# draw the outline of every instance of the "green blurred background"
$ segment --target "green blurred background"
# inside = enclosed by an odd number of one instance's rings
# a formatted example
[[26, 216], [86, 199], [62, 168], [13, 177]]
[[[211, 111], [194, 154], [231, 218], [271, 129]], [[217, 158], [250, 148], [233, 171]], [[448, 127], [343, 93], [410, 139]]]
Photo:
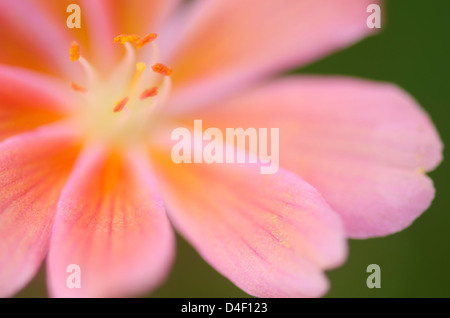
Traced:
[[[445, 144], [450, 142], [450, 86], [449, 76], [450, 70], [450, 44], [449, 40], [450, 24], [450, 0], [391, 0], [385, 2], [383, 13], [383, 27], [381, 33], [365, 40], [346, 50], [338, 53], [298, 71], [298, 73], [329, 74], [343, 74], [395, 83], [410, 92], [431, 116]], [[449, 162], [444, 160], [440, 167], [430, 174], [433, 179], [437, 190], [436, 197], [430, 209], [423, 214], [412, 226], [400, 233], [386, 237], [366, 240], [350, 240], [350, 257], [345, 265], [338, 269], [328, 272], [332, 287], [326, 297], [450, 297], [450, 199]], [[156, 292], [144, 296], [153, 297], [244, 297], [248, 296], [219, 274], [202, 260], [198, 255], [182, 238], [178, 237], [177, 259], [169, 278]], [[39, 274], [31, 284], [19, 294], [18, 297], [46, 297], [44, 269]], [[366, 285], [366, 267], [374, 263], [381, 266], [381, 289], [368, 289]], [[448, 157], [448, 147], [444, 152], [444, 158]]]

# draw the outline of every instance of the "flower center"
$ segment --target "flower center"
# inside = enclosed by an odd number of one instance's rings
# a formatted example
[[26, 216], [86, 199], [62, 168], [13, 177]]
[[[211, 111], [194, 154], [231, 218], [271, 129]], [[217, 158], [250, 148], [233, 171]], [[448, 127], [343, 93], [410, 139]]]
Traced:
[[[114, 42], [124, 45], [126, 53], [123, 59], [107, 78], [101, 78], [94, 68], [80, 53], [80, 46], [74, 41], [70, 48], [70, 60], [79, 63], [84, 70], [86, 85], [81, 85], [75, 82], [71, 83], [72, 89], [77, 92], [77, 102], [81, 111], [77, 111], [79, 121], [88, 138], [94, 141], [105, 142], [111, 146], [120, 147], [141, 141], [148, 136], [152, 114], [165, 104], [169, 96], [171, 88], [171, 78], [172, 70], [159, 62], [158, 49], [155, 40], [157, 36], [154, 32], [142, 38], [135, 35], [120, 35], [114, 38]], [[151, 70], [147, 67], [146, 63], [136, 60], [136, 50], [147, 44], [151, 44]]]

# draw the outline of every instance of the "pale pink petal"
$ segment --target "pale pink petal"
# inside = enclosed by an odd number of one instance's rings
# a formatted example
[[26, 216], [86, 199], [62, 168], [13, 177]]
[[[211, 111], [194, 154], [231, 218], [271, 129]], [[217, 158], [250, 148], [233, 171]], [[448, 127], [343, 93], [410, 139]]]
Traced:
[[[117, 60], [120, 49], [117, 45], [113, 43], [113, 39], [117, 34], [115, 18], [112, 14], [109, 1], [99, 0], [94, 1], [72, 0], [59, 0], [55, 1], [39, 0], [26, 0], [30, 3], [30, 9], [37, 7], [51, 24], [48, 28], [60, 31], [64, 36], [65, 40], [57, 49], [62, 58], [64, 63], [70, 66], [74, 70], [68, 74], [72, 79], [79, 78], [79, 74], [74, 72], [80, 70], [80, 66], [74, 63], [69, 60], [68, 50], [72, 40], [80, 44], [82, 55], [90, 61], [99, 71], [108, 71]], [[67, 21], [73, 12], [70, 5], [79, 5], [81, 12], [81, 28], [67, 28]], [[13, 38], [7, 43], [15, 45], [22, 38]], [[39, 25], [35, 28], [39, 31]], [[34, 54], [34, 50], [28, 53]]]
[[[90, 147], [82, 154], [63, 192], [59, 203], [53, 231], [47, 269], [50, 294], [55, 297], [114, 297], [141, 293], [157, 286], [166, 276], [170, 268], [174, 252], [174, 235], [165, 214], [163, 204], [154, 188], [153, 178], [146, 161], [136, 154], [123, 158], [113, 155], [109, 155], [99, 147]], [[72, 272], [66, 272], [71, 264], [78, 265], [81, 271], [81, 288], [72, 288], [67, 283]]]
[[132, 34], [145, 35], [149, 33], [158, 31], [160, 26], [167, 18], [179, 5], [183, 1], [179, 0], [166, 0], [162, 1], [158, 0], [148, 0], [144, 1], [138, 0], [129, 0], [125, 1], [119, 0], [109, 0], [114, 11], [116, 21], [117, 21], [119, 32], [126, 34]]
[[0, 65], [0, 141], [14, 135], [60, 119], [69, 113], [73, 108], [70, 97], [72, 92], [70, 91], [69, 86], [41, 74], [22, 69]]
[[[55, 21], [55, 26], [65, 31], [71, 40], [75, 40], [80, 44], [83, 55], [99, 70], [105, 73], [111, 71], [118, 58], [123, 52], [123, 47], [113, 42], [114, 37], [120, 34], [137, 34], [143, 36], [151, 32], [156, 32], [159, 28], [159, 26], [177, 6], [180, 0], [167, 0], [163, 1], [153, 0], [98, 0], [94, 1], [90, 0], [60, 0], [56, 1], [38, 0], [32, 0], [34, 4], [38, 6]], [[66, 21], [70, 13], [67, 13], [67, 7], [72, 4], [79, 5], [82, 13], [81, 28], [68, 29], [66, 26]], [[67, 59], [67, 49], [71, 42], [68, 42], [64, 51]]]
[[368, 0], [301, 0], [245, 0], [239, 1], [219, 0], [215, 1], [201, 0], [194, 3], [192, 10], [184, 17], [178, 33], [173, 34], [175, 44], [168, 56], [163, 54], [174, 70], [173, 76], [175, 91], [173, 106], [179, 111], [188, 106], [198, 106], [220, 96], [243, 88], [265, 76], [314, 61], [334, 51], [347, 47], [374, 31], [367, 26], [367, 6], [380, 1]]
[[[85, 26], [83, 31], [87, 33], [87, 38], [89, 42], [89, 45], [83, 45], [82, 50], [89, 52], [88, 56], [97, 69], [107, 73], [117, 61], [118, 57], [119, 49], [113, 41], [113, 39], [118, 33], [112, 12], [110, 6], [111, 2], [103, 0], [91, 1], [93, 0], [78, 1], [68, 0], [66, 1], [48, 1], [54, 4], [65, 5], [66, 9], [69, 4], [79, 4], [84, 18]], [[88, 54], [83, 51], [83, 55]], [[66, 13], [64, 17], [68, 17]]]
[[[181, 0], [148, 0], [144, 1], [140, 0], [100, 0], [98, 1], [86, 0], [81, 2], [87, 13], [87, 24], [92, 52], [97, 65], [101, 65], [104, 69], [111, 68], [113, 57], [124, 50], [120, 46], [113, 42], [113, 38], [120, 34], [135, 34], [140, 36], [144, 36], [150, 33], [159, 32], [161, 25], [165, 22], [167, 18], [180, 4]], [[148, 60], [148, 57], [143, 60]]]
[[[11, 0], [2, 0], [0, 3], [0, 36], [2, 40], [2, 48], [0, 51], [0, 63], [19, 66], [41, 71], [49, 72], [60, 75], [64, 75], [69, 78], [76, 72], [76, 67], [68, 58], [68, 48], [71, 41], [65, 19], [61, 21], [56, 20], [43, 6], [43, 4], [56, 1], [43, 1], [23, 0], [19, 1]], [[64, 9], [63, 15], [68, 16]]]
[[314, 297], [323, 295], [328, 290], [328, 283], [323, 271], [341, 264], [346, 256], [346, 247], [343, 230], [339, 218], [328, 206], [316, 190], [298, 177], [284, 170], [279, 171], [273, 175], [261, 175], [259, 164], [174, 164], [167, 153], [152, 149], [151, 153], [160, 177], [161, 188], [171, 221], [180, 232], [197, 250], [205, 260], [244, 291], [252, 295], [262, 297]]
[[296, 77], [282, 80], [260, 87], [238, 98], [220, 104], [192, 115], [192, 119], [204, 119], [203, 127], [280, 127], [280, 165], [295, 172], [319, 190], [333, 209], [341, 215], [349, 235], [358, 238], [385, 235], [399, 231], [410, 225], [418, 216], [428, 208], [434, 196], [434, 189], [431, 181], [424, 173], [434, 169], [442, 159], [442, 143], [429, 117], [409, 95], [394, 85], [340, 77], [323, 78], [319, 77]]
[[17, 136], [0, 143], [0, 297], [12, 296], [27, 284], [38, 270], [47, 252], [53, 218], [60, 192], [75, 160], [78, 148], [74, 133], [66, 126], [46, 126], [35, 131]]

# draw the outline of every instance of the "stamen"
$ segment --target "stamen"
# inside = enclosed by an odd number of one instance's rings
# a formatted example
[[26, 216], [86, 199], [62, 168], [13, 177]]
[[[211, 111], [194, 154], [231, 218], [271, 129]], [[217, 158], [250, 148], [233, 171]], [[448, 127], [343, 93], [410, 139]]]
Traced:
[[128, 42], [135, 43], [139, 41], [140, 39], [141, 38], [137, 35], [119, 35], [114, 38], [114, 43], [119, 43], [124, 44]]
[[82, 56], [79, 58], [79, 62], [82, 66], [87, 77], [88, 86], [90, 87], [91, 86], [98, 81], [97, 80], [98, 77], [96, 72], [92, 65], [83, 57]]
[[[114, 73], [110, 76], [109, 85], [115, 87], [124, 87], [129, 84], [130, 81], [133, 77], [135, 72], [133, 68], [136, 64], [136, 51], [131, 43], [127, 42], [124, 44], [125, 50], [125, 55], [119, 65], [114, 68]], [[124, 92], [123, 91], [124, 95], [129, 95]]]
[[170, 93], [172, 89], [172, 81], [170, 77], [168, 75], [166, 78], [165, 76], [161, 87], [162, 92], [161, 95], [162, 96], [157, 97], [164, 103], [165, 103], [169, 97]]
[[85, 91], [86, 93], [86, 88], [72, 81], [71, 84], [71, 88], [75, 91], [84, 93]]
[[158, 73], [164, 76], [169, 76], [174, 72], [170, 68], [160, 63], [156, 63], [158, 64], [154, 64], [152, 68], [154, 72]]
[[146, 44], [150, 42], [152, 42], [157, 38], [157, 34], [155, 33], [150, 33], [143, 38], [138, 41], [135, 45], [136, 45], [136, 48], [140, 48], [144, 46]]
[[156, 96], [158, 93], [158, 87], [155, 87], [147, 89], [141, 94], [140, 99], [140, 100], [144, 100], [148, 98]]
[[167, 102], [170, 95], [172, 84], [171, 78], [169, 76], [165, 76], [162, 84], [160, 87], [160, 92], [159, 92], [157, 97], [155, 97], [155, 102], [154, 100], [153, 105], [149, 111], [149, 115], [150, 115], [159, 111]]
[[72, 62], [75, 62], [79, 60], [80, 56], [80, 51], [79, 44], [75, 41], [74, 40], [71, 44], [69, 52], [70, 52], [70, 58]]
[[[144, 90], [146, 88], [146, 84], [144, 83], [151, 83], [157, 81], [159, 76], [157, 73], [151, 72], [145, 72], [147, 73], [143, 73], [143, 77], [142, 77], [140, 85], [138, 89], [140, 91]], [[151, 47], [150, 54], [150, 60], [149, 65], [154, 65], [158, 63], [159, 63], [160, 59], [159, 50], [155, 40], [154, 41], [150, 43]]]
[[152, 65], [157, 64], [160, 60], [160, 56], [158, 47], [155, 41], [151, 43]]
[[114, 107], [114, 112], [120, 112], [125, 107], [129, 100], [129, 99], [130, 98], [126, 97], [124, 98], [116, 104], [115, 109]]
[[128, 43], [128, 42], [124, 44], [126, 51], [126, 53], [123, 59], [118, 67], [116, 68], [115, 73], [118, 74], [127, 74], [131, 69], [132, 71], [132, 66], [135, 62], [136, 57], [135, 56], [135, 51], [130, 43]]
[[[75, 41], [74, 40], [71, 44], [69, 51], [71, 61], [74, 62], [78, 61], [82, 66], [86, 74], [89, 86], [93, 84], [97, 79], [97, 75], [94, 69], [85, 58], [83, 58], [80, 54], [80, 49], [79, 44]], [[78, 90], [74, 88], [74, 85], [71, 86], [76, 90]]]

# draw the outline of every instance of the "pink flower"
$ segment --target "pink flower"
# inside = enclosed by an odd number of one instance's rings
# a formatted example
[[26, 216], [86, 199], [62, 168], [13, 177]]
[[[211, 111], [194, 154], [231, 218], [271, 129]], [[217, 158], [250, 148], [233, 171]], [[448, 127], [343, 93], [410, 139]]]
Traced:
[[[435, 194], [432, 182], [425, 174], [441, 162], [442, 143], [430, 119], [409, 95], [394, 85], [344, 77], [294, 76], [274, 77], [282, 71], [305, 64], [368, 36], [366, 7], [376, 0], [240, 0], [198, 0], [183, 6], [179, 0], [86, 1], [4, 0], [0, 1], [0, 32], [3, 42], [0, 61], [0, 296], [11, 296], [27, 284], [46, 257], [49, 293], [57, 297], [91, 297], [132, 295], [153, 289], [168, 275], [175, 251], [172, 224], [212, 266], [249, 294], [265, 297], [322, 296], [329, 287], [324, 271], [342, 264], [346, 260], [346, 238], [365, 238], [392, 234], [410, 225], [430, 204]], [[170, 157], [170, 132], [177, 126], [192, 127], [193, 119], [202, 119], [205, 127], [280, 127], [280, 170], [274, 175], [260, 175], [260, 164], [175, 164]], [[82, 29], [66, 28], [66, 6], [78, 2], [82, 9]], [[69, 288], [67, 268], [74, 263], [81, 269], [81, 288]]]

